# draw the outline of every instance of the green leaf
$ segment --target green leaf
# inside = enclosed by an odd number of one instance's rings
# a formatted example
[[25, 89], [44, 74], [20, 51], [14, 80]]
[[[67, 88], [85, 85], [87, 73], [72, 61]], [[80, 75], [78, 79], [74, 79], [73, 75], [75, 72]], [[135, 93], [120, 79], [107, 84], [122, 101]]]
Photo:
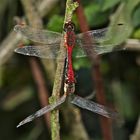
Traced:
[[113, 25], [117, 23], [127, 23], [127, 26], [128, 24], [131, 29], [132, 27], [132, 20], [131, 16], [133, 12], [133, 11], [140, 1], [138, 0], [133, 0], [133, 4], [131, 0], [127, 0], [127, 1], [121, 3], [116, 11], [111, 17], [111, 24], [113, 24]]
[[116, 30], [115, 29], [117, 28], [113, 27], [115, 28], [110, 28], [109, 33], [108, 31], [108, 35], [110, 32], [115, 34], [112, 34], [112, 36], [115, 36], [113, 41], [117, 41], [117, 43], [121, 43], [125, 41], [131, 34], [133, 30], [132, 20], [131, 16], [133, 12], [133, 11], [137, 5], [140, 1], [138, 0], [133, 0], [133, 4], [131, 0], [127, 0], [129, 1], [122, 2], [116, 11], [111, 17], [111, 20], [110, 25], [115, 25], [115, 24], [117, 25], [119, 23], [123, 23], [126, 27], [127, 30], [121, 30], [123, 31], [119, 34], [116, 34]]
[[138, 30], [134, 32], [133, 37], [139, 39], [140, 39], [140, 29], [138, 29]]
[[134, 20], [132, 20], [135, 27], [138, 26], [140, 26], [140, 4], [136, 7], [139, 7], [135, 9], [137, 10], [135, 10], [132, 18]]
[[58, 32], [62, 32], [63, 24], [64, 17], [63, 19], [63, 17], [58, 15], [54, 15], [49, 21], [49, 23], [47, 25], [47, 30], [57, 31]]
[[101, 10], [101, 6], [99, 4], [93, 3], [95, 4], [92, 4], [86, 7], [85, 10], [85, 14], [89, 25], [92, 26], [98, 26], [106, 22], [108, 18], [108, 14], [110, 13], [106, 12], [102, 12]]
[[86, 68], [84, 67], [89, 68], [91, 66], [90, 61], [86, 58], [80, 58], [73, 61], [73, 66], [75, 70], [79, 70], [81, 68]]
[[111, 8], [120, 2], [122, 0], [104, 0], [103, 7], [102, 6], [102, 11], [103, 11], [107, 10]]

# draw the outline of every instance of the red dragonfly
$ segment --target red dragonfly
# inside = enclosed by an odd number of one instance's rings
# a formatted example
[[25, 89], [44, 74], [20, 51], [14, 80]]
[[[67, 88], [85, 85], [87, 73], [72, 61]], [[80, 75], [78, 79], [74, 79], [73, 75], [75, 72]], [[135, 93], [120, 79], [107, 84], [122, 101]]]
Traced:
[[[118, 113], [104, 106], [89, 100], [83, 98], [73, 94], [75, 90], [75, 80], [74, 73], [72, 65], [72, 60], [73, 50], [77, 49], [76, 50], [75, 53], [75, 57], [84, 57], [88, 54], [85, 51], [89, 51], [88, 52], [89, 55], [94, 54], [94, 48], [98, 55], [99, 54], [110, 52], [114, 51], [115, 46], [119, 45], [119, 43], [109, 43], [110, 41], [113, 37], [114, 33], [110, 34], [107, 34], [109, 28], [105, 28], [97, 30], [90, 31], [76, 35], [74, 31], [75, 27], [73, 22], [69, 22], [65, 24], [64, 29], [64, 34], [59, 33], [46, 30], [43, 30], [35, 29], [25, 25], [16, 25], [14, 28], [15, 31], [22, 34], [22, 35], [35, 42], [41, 43], [41, 45], [35, 46], [25, 46], [15, 49], [15, 52], [25, 55], [34, 56], [51, 59], [56, 58], [60, 52], [63, 57], [60, 56], [58, 59], [60, 59], [66, 57], [65, 68], [64, 89], [64, 94], [56, 103], [52, 104], [49, 105], [43, 108], [21, 121], [17, 127], [29, 122], [36, 118], [41, 116], [47, 112], [48, 112], [54, 109], [61, 104], [66, 100], [67, 95], [71, 95], [70, 102], [84, 109], [86, 109], [106, 117], [111, 118], [116, 118], [118, 117]], [[124, 27], [121, 23], [121, 25], [116, 26], [116, 34], [121, 32], [120, 37], [123, 33]], [[62, 52], [60, 50], [60, 44], [62, 40], [64, 41], [65, 50], [62, 55]], [[92, 43], [90, 45], [87, 40], [85, 42], [84, 36], [87, 35], [90, 37]], [[87, 45], [89, 45], [92, 47], [85, 49]], [[63, 55], [64, 53], [67, 55]], [[125, 48], [120, 48], [123, 49]]]

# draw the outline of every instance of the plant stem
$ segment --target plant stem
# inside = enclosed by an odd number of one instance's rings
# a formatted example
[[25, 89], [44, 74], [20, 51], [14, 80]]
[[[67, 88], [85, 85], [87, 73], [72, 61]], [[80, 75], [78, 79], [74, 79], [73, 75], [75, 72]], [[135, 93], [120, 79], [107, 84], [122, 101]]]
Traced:
[[[63, 74], [65, 63], [65, 58], [64, 56], [63, 60], [59, 61], [57, 61], [57, 66], [55, 78], [53, 89], [52, 95], [50, 99], [50, 102], [51, 104], [58, 100], [60, 97], [61, 88], [63, 80]], [[55, 110], [51, 112], [51, 128], [52, 136], [52, 140], [60, 140], [60, 133], [59, 129], [60, 131], [59, 116], [59, 111], [57, 110]], [[66, 5], [66, 10], [65, 15], [64, 24], [69, 21], [71, 21], [72, 15], [74, 11], [78, 6], [78, 3], [76, 2], [72, 2], [72, 0], [67, 0]], [[60, 45], [60, 49], [62, 53], [65, 51], [64, 45], [62, 42]], [[60, 56], [62, 55], [61, 53]]]

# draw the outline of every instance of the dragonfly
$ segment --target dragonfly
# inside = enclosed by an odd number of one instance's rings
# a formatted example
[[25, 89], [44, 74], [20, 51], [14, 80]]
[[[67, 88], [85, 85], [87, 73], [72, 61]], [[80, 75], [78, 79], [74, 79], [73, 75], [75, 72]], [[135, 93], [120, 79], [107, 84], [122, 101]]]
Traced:
[[[33, 120], [52, 110], [56, 108], [63, 103], [64, 103], [67, 97], [70, 97], [70, 102], [82, 108], [101, 115], [108, 118], [118, 118], [118, 113], [114, 110], [90, 100], [81, 97], [74, 94], [75, 90], [75, 85], [76, 81], [75, 79], [74, 72], [72, 64], [72, 57], [86, 57], [88, 54], [93, 56], [95, 51], [97, 54], [101, 54], [115, 51], [115, 47], [119, 45], [119, 43], [118, 42], [112, 43], [109, 41], [113, 38], [114, 34], [115, 33], [109, 34], [106, 33], [109, 31], [109, 28], [105, 28], [96, 30], [93, 30], [82, 33], [76, 35], [75, 32], [75, 26], [73, 22], [70, 21], [64, 24], [64, 33], [62, 34], [60, 33], [47, 30], [43, 30], [30, 27], [26, 25], [17, 25], [14, 27], [14, 31], [21, 34], [28, 39], [34, 42], [36, 42], [40, 45], [33, 46], [35, 45], [29, 45], [20, 47], [15, 49], [15, 52], [21, 54], [30, 56], [34, 56], [42, 58], [55, 59], [53, 58], [62, 59], [66, 58], [65, 64], [64, 85], [64, 93], [60, 99], [53, 104], [50, 104], [41, 109], [37, 111], [33, 114], [29, 116], [19, 123], [18, 127], [32, 121]], [[123, 34], [124, 27], [122, 24], [118, 24], [115, 28], [116, 28], [116, 34]], [[62, 41], [64, 45], [64, 50], [62, 51], [61, 52], [60, 45]], [[90, 36], [90, 41], [88, 41], [88, 37], [85, 42], [85, 37], [87, 34], [89, 38]], [[60, 53], [63, 57], [59, 56]], [[91, 46], [86, 48], [86, 46], [90, 46], [89, 45]], [[88, 53], [85, 52], [88, 51]], [[125, 48], [120, 48], [123, 49]]]

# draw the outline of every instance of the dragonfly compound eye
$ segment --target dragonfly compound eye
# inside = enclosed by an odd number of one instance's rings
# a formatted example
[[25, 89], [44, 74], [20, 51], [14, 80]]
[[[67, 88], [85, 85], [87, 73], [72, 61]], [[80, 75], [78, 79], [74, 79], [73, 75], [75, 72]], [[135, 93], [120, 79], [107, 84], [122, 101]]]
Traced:
[[69, 23], [65, 23], [64, 28], [64, 30], [65, 32], [70, 31], [74, 31], [75, 25], [73, 22], [67, 22]]

